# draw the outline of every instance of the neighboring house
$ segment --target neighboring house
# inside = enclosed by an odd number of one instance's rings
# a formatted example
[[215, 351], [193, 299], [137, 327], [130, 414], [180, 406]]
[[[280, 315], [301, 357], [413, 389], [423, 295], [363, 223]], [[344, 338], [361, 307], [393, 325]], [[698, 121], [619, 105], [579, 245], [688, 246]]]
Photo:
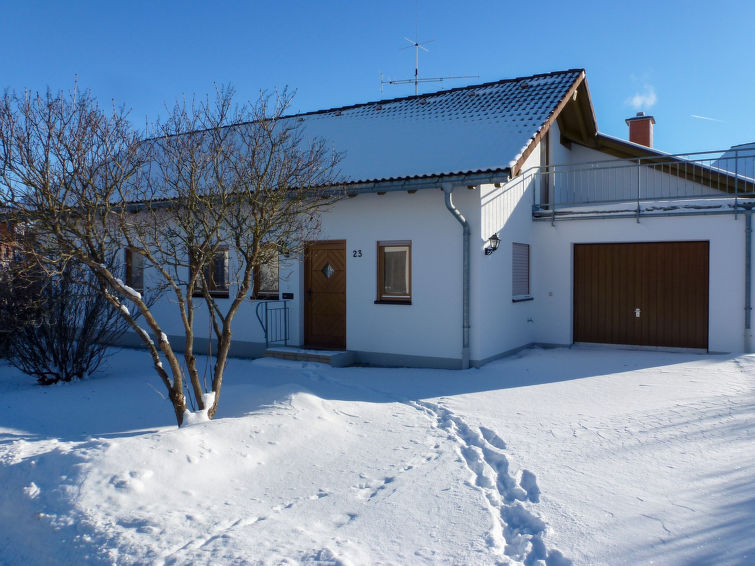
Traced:
[[[284, 258], [257, 273], [255, 298], [234, 324], [235, 355], [262, 356], [267, 339], [255, 313], [267, 321], [268, 343], [281, 337], [287, 319], [287, 345], [350, 350], [357, 363], [458, 368], [481, 364], [531, 344], [564, 345], [582, 342], [689, 348], [711, 351], [752, 351], [746, 282], [752, 286], [746, 254], [752, 177], [716, 162], [721, 152], [713, 156], [670, 156], [652, 148], [652, 116], [629, 118], [630, 142], [599, 134], [584, 71], [578, 69], [531, 76], [427, 94], [296, 115], [306, 136], [321, 136], [346, 155], [341, 168], [349, 180], [344, 186], [348, 196], [324, 212], [320, 238], [304, 258]], [[213, 269], [213, 282], [233, 294], [233, 282], [223, 281], [223, 258]], [[136, 285], [144, 285], [143, 266], [128, 263]], [[165, 331], [180, 334], [179, 321]]]
[[713, 165], [720, 168], [735, 172], [750, 179], [755, 178], [755, 142], [733, 146], [718, 159], [714, 161]]

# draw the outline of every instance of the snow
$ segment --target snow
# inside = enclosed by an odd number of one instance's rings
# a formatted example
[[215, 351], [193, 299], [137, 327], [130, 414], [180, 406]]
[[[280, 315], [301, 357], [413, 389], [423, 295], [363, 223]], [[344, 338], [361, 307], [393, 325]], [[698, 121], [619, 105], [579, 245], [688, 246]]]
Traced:
[[582, 76], [582, 70], [570, 70], [490, 83], [413, 97], [406, 97], [293, 116], [286, 118], [301, 126], [305, 139], [320, 138], [343, 155], [338, 169], [352, 183], [412, 177], [500, 170], [511, 166], [522, 154], [575, 82]]
[[[142, 337], [146, 342], [150, 344], [154, 344], [148, 333], [144, 328], [137, 326], [136, 325], [136, 330]], [[161, 364], [160, 367], [162, 367]]]
[[159, 383], [147, 354], [126, 350], [116, 353], [105, 370], [85, 381], [44, 389], [5, 364], [0, 370], [0, 564], [536, 564], [752, 564], [755, 551], [755, 491], [752, 486], [755, 397], [755, 356], [709, 355], [604, 349], [573, 348], [548, 350], [532, 349], [472, 371], [327, 367], [323, 364], [268, 360], [229, 360], [216, 420], [176, 429], [170, 404], [149, 388]]
[[204, 409], [195, 411], [193, 412], [188, 410], [184, 411], [183, 422], [183, 427], [195, 425], [201, 423], [209, 422], [208, 411], [214, 402], [215, 396], [215, 392], [209, 392], [202, 395], [204, 405]]
[[[658, 200], [639, 200], [639, 212], [641, 216], [668, 215], [687, 215], [691, 213], [722, 214], [743, 214], [745, 209], [742, 205], [743, 199], [702, 197], [692, 199]], [[638, 211], [638, 201], [627, 201], [608, 203], [590, 203], [560, 206], [555, 207], [557, 217], [571, 217], [603, 215], [636, 215]], [[541, 209], [533, 213], [536, 217], [550, 219], [553, 215], [553, 209]]]
[[115, 280], [117, 284], [121, 287], [123, 292], [130, 298], [133, 300], [141, 300], [142, 296], [139, 292], [125, 284], [121, 279], [116, 278]]

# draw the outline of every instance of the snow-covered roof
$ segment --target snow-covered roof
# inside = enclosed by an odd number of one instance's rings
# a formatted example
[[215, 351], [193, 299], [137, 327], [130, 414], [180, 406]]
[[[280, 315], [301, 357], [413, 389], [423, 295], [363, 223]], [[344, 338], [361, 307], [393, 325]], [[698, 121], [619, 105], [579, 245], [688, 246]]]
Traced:
[[504, 80], [434, 93], [368, 103], [287, 117], [300, 122], [305, 138], [323, 138], [344, 156], [340, 169], [348, 182], [364, 182], [421, 177], [499, 171], [513, 166], [584, 71], [576, 69]]

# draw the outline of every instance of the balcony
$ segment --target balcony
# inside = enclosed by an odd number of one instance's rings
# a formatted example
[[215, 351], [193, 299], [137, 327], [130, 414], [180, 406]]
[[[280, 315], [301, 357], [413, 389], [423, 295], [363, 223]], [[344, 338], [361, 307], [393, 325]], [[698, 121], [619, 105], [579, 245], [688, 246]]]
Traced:
[[532, 168], [523, 173], [525, 185], [533, 188], [533, 216], [535, 220], [571, 219], [585, 217], [636, 217], [680, 214], [712, 214], [739, 213], [755, 203], [755, 144], [748, 144], [727, 150], [670, 155], [661, 154], [633, 159], [615, 159]]

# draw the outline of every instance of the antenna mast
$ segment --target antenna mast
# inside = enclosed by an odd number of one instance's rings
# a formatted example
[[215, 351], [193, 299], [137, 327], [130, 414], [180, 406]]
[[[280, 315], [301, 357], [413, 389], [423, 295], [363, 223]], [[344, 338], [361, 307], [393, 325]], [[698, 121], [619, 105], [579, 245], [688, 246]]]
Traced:
[[409, 84], [413, 83], [415, 88], [415, 95], [418, 95], [418, 87], [419, 83], [432, 82], [441, 82], [445, 80], [463, 79], [470, 78], [479, 78], [479, 75], [469, 76], [456, 76], [434, 77], [419, 77], [419, 50], [430, 51], [424, 46], [435, 40], [430, 40], [425, 42], [421, 42], [404, 37], [411, 45], [401, 48], [406, 49], [413, 46], [415, 50], [415, 70], [414, 77], [410, 79], [388, 80], [384, 80], [382, 72], [380, 75], [380, 90], [382, 95], [384, 84], [392, 85]]

